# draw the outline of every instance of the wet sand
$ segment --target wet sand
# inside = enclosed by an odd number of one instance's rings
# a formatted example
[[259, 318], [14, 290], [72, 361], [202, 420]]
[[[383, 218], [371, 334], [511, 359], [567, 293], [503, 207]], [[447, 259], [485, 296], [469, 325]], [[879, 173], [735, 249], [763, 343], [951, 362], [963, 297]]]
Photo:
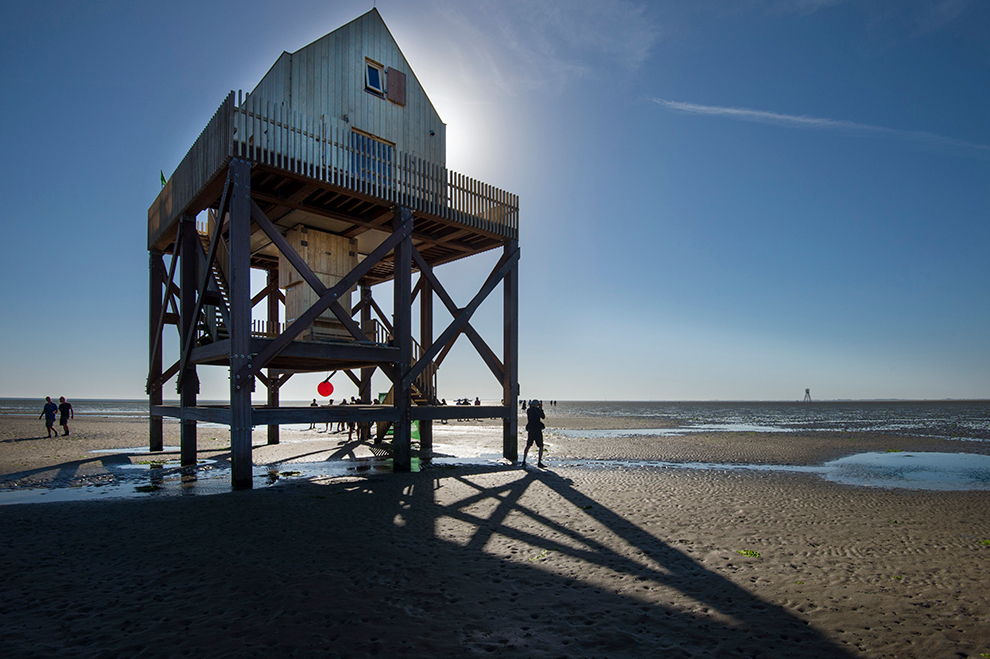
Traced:
[[[10, 657], [166, 657], [196, 655], [219, 657], [977, 657], [990, 652], [990, 604], [986, 595], [990, 550], [990, 492], [934, 492], [842, 486], [811, 475], [773, 472], [599, 467], [593, 463], [553, 463], [563, 457], [773, 464], [814, 464], [857, 452], [889, 450], [988, 453], [983, 444], [853, 433], [784, 434], [725, 433], [656, 439], [579, 440], [550, 435], [547, 471], [490, 464], [434, 467], [415, 473], [300, 480], [219, 495], [0, 506], [0, 561], [5, 573], [0, 599], [0, 648]], [[105, 463], [147, 460], [148, 455], [92, 454], [92, 450], [146, 445], [146, 421], [77, 418], [70, 438], [46, 439], [40, 421], [0, 416], [0, 484], [2, 488], [90, 483], [111, 477]], [[372, 447], [350, 445], [339, 435], [287, 429], [282, 446], [255, 448], [256, 464], [373, 455]], [[468, 454], [500, 453], [499, 429], [476, 423], [451, 424], [437, 429], [438, 450]], [[199, 433], [201, 455], [223, 461], [227, 444], [226, 430], [203, 427]], [[550, 416], [548, 427], [607, 428], [621, 421]], [[178, 425], [166, 424], [166, 444], [178, 445]], [[653, 427], [654, 422], [631, 419], [628, 427]]]

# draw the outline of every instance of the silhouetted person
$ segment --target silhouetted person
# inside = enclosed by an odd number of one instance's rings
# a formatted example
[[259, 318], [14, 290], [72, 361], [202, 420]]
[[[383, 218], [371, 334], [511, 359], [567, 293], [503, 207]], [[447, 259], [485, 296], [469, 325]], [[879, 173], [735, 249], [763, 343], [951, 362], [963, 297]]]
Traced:
[[537, 400], [531, 400], [527, 410], [527, 417], [528, 421], [526, 427], [528, 434], [527, 444], [524, 451], [522, 465], [525, 466], [529, 449], [535, 443], [538, 447], [538, 468], [544, 468], [545, 466], [542, 462], [542, 457], [544, 450], [544, 444], [542, 431], [545, 427], [542, 421], [545, 417], [541, 402]]
[[[348, 441], [352, 440], [353, 433], [355, 429], [355, 421], [351, 420], [347, 422], [348, 436]], [[350, 405], [356, 405], [360, 403], [356, 398], [352, 396], [350, 399]]]
[[[319, 406], [315, 398], [314, 398], [311, 403], [310, 407], [318, 408]], [[312, 421], [310, 425], [309, 429], [315, 429], [316, 427], [315, 421]]]
[[74, 412], [71, 404], [67, 402], [64, 396], [59, 398], [60, 402], [58, 406], [59, 416], [60, 414], [59, 423], [63, 429], [63, 435], [67, 436], [70, 434], [68, 426], [68, 422], [70, 419], [74, 419]]
[[[346, 426], [346, 422], [342, 420], [338, 422], [336, 428], [336, 432], [343, 432]], [[348, 403], [346, 398], [342, 398], [340, 405], [345, 407]]]
[[58, 434], [54, 427], [56, 415], [58, 407], [51, 399], [51, 397], [46, 397], [46, 404], [44, 405], [42, 413], [38, 416], [40, 420], [44, 416], [47, 432], [48, 430], [48, 437], [51, 438], [53, 433], [56, 438]]

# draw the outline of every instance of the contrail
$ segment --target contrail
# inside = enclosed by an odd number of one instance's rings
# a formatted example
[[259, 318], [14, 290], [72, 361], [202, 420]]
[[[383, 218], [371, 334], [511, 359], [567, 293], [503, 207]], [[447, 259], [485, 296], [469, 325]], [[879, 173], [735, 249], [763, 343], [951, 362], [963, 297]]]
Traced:
[[956, 139], [932, 133], [919, 131], [909, 131], [848, 121], [802, 115], [791, 115], [753, 109], [705, 105], [654, 98], [650, 98], [651, 101], [669, 110], [680, 113], [726, 117], [746, 121], [795, 128], [818, 130], [827, 130], [883, 136], [965, 151], [983, 158], [990, 157], [990, 146]]

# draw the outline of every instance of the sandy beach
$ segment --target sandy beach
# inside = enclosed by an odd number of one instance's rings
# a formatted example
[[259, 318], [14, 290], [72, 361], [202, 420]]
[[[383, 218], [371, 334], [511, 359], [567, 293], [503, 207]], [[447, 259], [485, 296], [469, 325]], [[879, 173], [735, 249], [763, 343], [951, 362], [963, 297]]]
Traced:
[[[984, 444], [862, 433], [727, 433], [664, 438], [570, 439], [550, 432], [547, 471], [482, 460], [458, 466], [443, 463], [408, 475], [364, 471], [317, 478], [284, 478], [273, 486], [206, 496], [138, 496], [108, 500], [0, 505], [0, 562], [3, 566], [0, 648], [4, 657], [473, 657], [990, 657], [990, 492], [887, 489], [836, 484], [812, 474], [749, 470], [622, 467], [600, 461], [651, 460], [729, 464], [815, 465], [854, 453], [885, 450], [990, 453]], [[147, 462], [149, 455], [104, 452], [147, 445], [147, 421], [77, 417], [70, 438], [45, 439], [41, 421], [0, 416], [0, 489], [109, 484], [114, 464]], [[374, 451], [335, 434], [285, 429], [280, 446], [264, 446], [264, 429], [256, 431], [255, 461], [290, 472], [292, 463], [370, 457]], [[437, 429], [437, 452], [499, 453], [499, 429], [481, 423], [452, 423]], [[654, 419], [548, 418], [548, 428], [657, 427]], [[226, 430], [209, 427], [199, 429], [200, 456], [224, 464], [228, 442]], [[178, 425], [166, 424], [166, 444], [178, 445]]]

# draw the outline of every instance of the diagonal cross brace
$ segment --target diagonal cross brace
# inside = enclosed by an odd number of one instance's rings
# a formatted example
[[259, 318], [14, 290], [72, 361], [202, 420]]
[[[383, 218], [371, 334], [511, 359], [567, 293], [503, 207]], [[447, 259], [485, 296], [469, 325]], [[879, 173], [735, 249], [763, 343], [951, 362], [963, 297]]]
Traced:
[[503, 255], [479, 291], [467, 306], [458, 314], [447, 328], [402, 379], [402, 388], [410, 388], [416, 379], [439, 352], [443, 349], [444, 345], [463, 329], [479, 306], [502, 280], [517, 264], [520, 252], [518, 248], [512, 252]]
[[[276, 246], [297, 270], [300, 274], [321, 298], [327, 293], [328, 289], [308, 265], [288, 243], [275, 226], [267, 217], [258, 205], [252, 199], [251, 206], [251, 215]], [[336, 300], [347, 288], [335, 295], [329, 305], [321, 307], [321, 311], [310, 319], [310, 324], [321, 313], [329, 308], [357, 341], [368, 341], [360, 327]], [[352, 281], [352, 286], [357, 283], [358, 277]], [[384, 257], [386, 250], [378, 260]], [[367, 272], [362, 272], [362, 276]]]
[[[209, 253], [205, 255], [205, 263], [201, 246], [198, 250], [199, 262], [203, 267], [203, 277], [197, 292], [195, 310], [183, 343], [183, 350], [180, 361], [178, 384], [181, 385], [186, 368], [193, 346], [193, 341], [197, 328], [197, 321], [202, 311], [205, 293], [213, 277], [211, 269], [218, 250], [219, 244], [222, 239], [222, 222], [218, 221], [211, 239]], [[217, 217], [224, 218], [231, 195], [232, 183], [230, 169], [223, 190]], [[221, 303], [220, 310], [226, 325], [230, 328], [229, 314], [225, 304]]]
[[161, 346], [161, 337], [163, 329], [165, 317], [168, 307], [168, 302], [171, 301], [171, 289], [179, 254], [181, 250], [181, 245], [180, 241], [183, 229], [184, 223], [180, 222], [176, 234], [175, 245], [165, 284], [165, 301], [162, 305], [157, 324], [157, 328], [155, 334], [155, 342], [152, 348], [149, 363], [149, 374], [151, 368], [150, 364], [158, 357]]
[[243, 380], [254, 375], [283, 350], [321, 314], [330, 308], [358, 340], [369, 341], [358, 325], [346, 312], [337, 300], [363, 277], [399, 243], [411, 234], [413, 223], [408, 223], [392, 234], [334, 286], [328, 289], [264, 214], [262, 210], [252, 201], [252, 217], [278, 248], [320, 296], [319, 300], [298, 318], [236, 374]]
[[[504, 367], [502, 363], [474, 328], [467, 321], [462, 330], [468, 337], [479, 354], [488, 366], [497, 380], [501, 382], [504, 378]], [[440, 299], [448, 310], [452, 317], [456, 317], [460, 310], [446, 291], [420, 253], [414, 246], [412, 252], [413, 258], [420, 270], [422, 276], [425, 276]]]

